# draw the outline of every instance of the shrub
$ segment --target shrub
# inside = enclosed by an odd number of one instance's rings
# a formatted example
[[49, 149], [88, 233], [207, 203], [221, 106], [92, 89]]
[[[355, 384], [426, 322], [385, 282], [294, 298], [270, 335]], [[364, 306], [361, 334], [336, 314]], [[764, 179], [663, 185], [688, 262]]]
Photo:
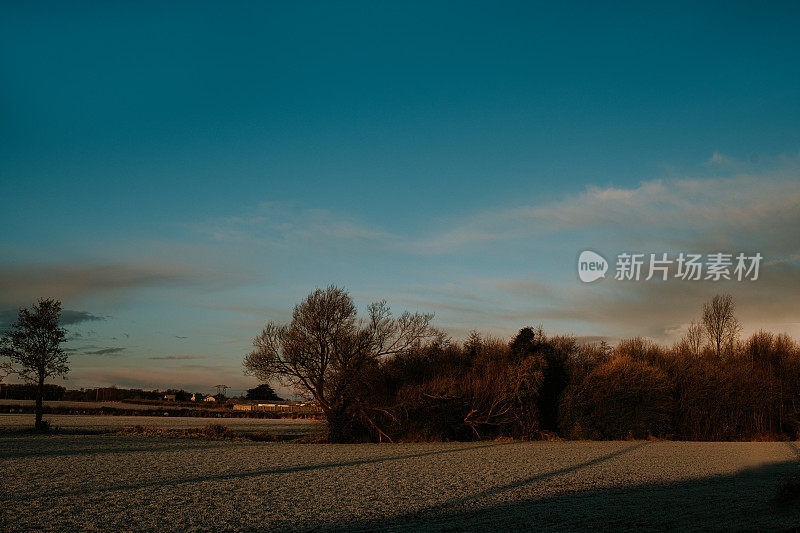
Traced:
[[652, 436], [664, 436], [671, 433], [674, 404], [669, 377], [661, 370], [648, 363], [623, 356], [600, 365], [588, 374], [581, 384], [568, 390], [562, 403], [562, 431], [567, 435], [574, 438], [606, 439], [645, 438]]
[[198, 435], [206, 438], [221, 439], [226, 439], [235, 438], [237, 435], [235, 431], [224, 425], [220, 424], [210, 424], [200, 429], [197, 433]]

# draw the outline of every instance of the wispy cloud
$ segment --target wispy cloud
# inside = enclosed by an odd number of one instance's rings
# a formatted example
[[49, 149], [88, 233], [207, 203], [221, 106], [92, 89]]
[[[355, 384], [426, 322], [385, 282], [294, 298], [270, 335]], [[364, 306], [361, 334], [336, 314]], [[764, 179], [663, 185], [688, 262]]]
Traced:
[[[87, 311], [82, 311], [66, 309], [62, 311], [60, 324], [64, 326], [74, 325], [85, 322], [98, 321], [104, 321], [106, 317], [94, 314]], [[18, 319], [19, 308], [9, 309], [0, 310], [0, 329], [5, 329]], [[79, 337], [80, 333], [73, 333], [73, 337]]]
[[629, 188], [591, 186], [555, 201], [504, 206], [449, 220], [439, 221], [427, 232], [414, 235], [395, 233], [327, 211], [282, 208], [273, 204], [264, 204], [254, 216], [218, 219], [197, 227], [217, 239], [239, 239], [297, 250], [306, 247], [311, 251], [324, 247], [336, 249], [351, 249], [360, 254], [389, 253], [422, 256], [442, 256], [453, 253], [468, 253], [516, 240], [533, 239], [549, 235], [603, 233], [624, 236], [627, 244], [645, 241], [667, 242], [680, 247], [701, 241], [748, 246], [756, 243], [775, 257], [791, 256], [797, 252], [794, 231], [800, 224], [800, 161], [788, 158], [779, 169], [755, 174], [742, 174], [724, 177], [650, 180]]
[[191, 391], [212, 391], [215, 384], [221, 382], [230, 386], [232, 391], [240, 391], [255, 386], [258, 382], [253, 378], [244, 376], [236, 368], [227, 366], [190, 368], [184, 367], [177, 369], [151, 369], [136, 367], [124, 367], [90, 370], [84, 370], [74, 377], [81, 384], [87, 384], [91, 386], [114, 386], [150, 389], [180, 388]]
[[[123, 264], [88, 265], [77, 263], [60, 263], [47, 265], [34, 265], [0, 264], [0, 305], [30, 305], [35, 299], [44, 295], [64, 300], [101, 293], [156, 286], [168, 286], [197, 284], [209, 279], [210, 273], [187, 267], [174, 267], [161, 265]], [[89, 315], [73, 315], [74, 319], [90, 320]]]
[[108, 348], [104, 348], [96, 350], [88, 351], [83, 351], [83, 355], [115, 355], [121, 353], [127, 349], [123, 347], [110, 347]]
[[644, 182], [635, 188], [589, 187], [583, 192], [552, 203], [530, 205], [485, 211], [462, 220], [452, 228], [408, 243], [411, 250], [440, 254], [476, 245], [566, 232], [612, 230], [629, 237], [655, 236], [659, 239], [670, 238], [680, 244], [696, 239], [698, 233], [730, 240], [748, 238], [761, 240], [765, 236], [783, 252], [790, 243], [788, 237], [800, 223], [800, 173], [793, 177], [745, 176], [730, 178], [659, 180]]
[[260, 204], [254, 211], [246, 215], [219, 218], [191, 225], [195, 229], [216, 241], [257, 243], [278, 247], [303, 243], [318, 245], [327, 245], [331, 243], [394, 240], [398, 237], [376, 227], [360, 223], [343, 215], [322, 209], [302, 209], [289, 205], [264, 202]]
[[85, 322], [98, 321], [102, 321], [107, 320], [105, 316], [96, 315], [85, 311], [63, 310], [60, 323], [63, 325], [73, 325]]
[[206, 357], [201, 355], [170, 355], [168, 356], [156, 356], [148, 358], [151, 360], [187, 360], [202, 359]]

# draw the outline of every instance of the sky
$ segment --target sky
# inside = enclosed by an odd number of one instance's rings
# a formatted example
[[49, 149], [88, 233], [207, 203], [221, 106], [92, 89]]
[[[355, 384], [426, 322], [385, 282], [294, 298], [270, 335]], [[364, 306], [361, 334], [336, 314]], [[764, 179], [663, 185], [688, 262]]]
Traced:
[[[800, 335], [800, 4], [787, 2], [553, 3], [517, 2], [239, 2], [232, 5], [197, 2], [34, 2], [0, 4], [0, 301], [0, 322], [13, 322], [17, 309], [45, 296], [62, 299], [72, 368], [65, 386], [177, 387], [208, 392], [221, 381], [237, 393], [258, 383], [242, 373], [241, 359], [267, 321], [287, 322], [293, 306], [313, 289], [334, 284], [347, 288], [360, 308], [385, 298], [394, 311], [435, 312], [435, 323], [459, 341], [471, 330], [507, 338], [523, 326], [542, 324], [547, 332], [611, 341], [639, 334], [667, 344], [675, 341], [713, 293], [732, 293], [746, 335], [760, 328]], [[758, 280], [614, 280], [615, 258], [622, 252], [763, 254]], [[598, 252], [611, 264], [606, 278], [584, 284], [577, 276], [577, 258], [583, 249]]]

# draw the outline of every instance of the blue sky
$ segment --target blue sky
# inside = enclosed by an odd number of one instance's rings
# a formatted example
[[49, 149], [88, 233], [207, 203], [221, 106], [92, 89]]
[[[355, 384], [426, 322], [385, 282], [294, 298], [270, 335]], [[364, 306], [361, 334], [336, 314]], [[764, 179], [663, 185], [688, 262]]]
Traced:
[[[74, 322], [72, 386], [105, 385], [209, 388], [221, 379], [238, 390], [254, 382], [241, 375], [240, 359], [266, 320], [286, 320], [293, 304], [315, 287], [335, 283], [349, 288], [360, 305], [385, 297], [394, 308], [437, 312], [437, 322], [458, 338], [472, 328], [505, 337], [523, 325], [542, 323], [547, 330], [614, 339], [638, 333], [669, 343], [710, 293], [733, 292], [746, 326], [800, 334], [800, 312], [784, 295], [797, 286], [800, 165], [800, 5], [789, 3], [574, 3], [564, 7], [533, 3], [240, 3], [234, 6], [196, 3], [80, 3], [12, 2], [0, 7], [0, 223], [1, 310], [29, 304], [39, 295], [63, 298], [65, 308], [97, 319]], [[621, 250], [761, 251], [772, 264], [758, 284], [579, 284], [574, 259], [586, 247], [612, 255]]]

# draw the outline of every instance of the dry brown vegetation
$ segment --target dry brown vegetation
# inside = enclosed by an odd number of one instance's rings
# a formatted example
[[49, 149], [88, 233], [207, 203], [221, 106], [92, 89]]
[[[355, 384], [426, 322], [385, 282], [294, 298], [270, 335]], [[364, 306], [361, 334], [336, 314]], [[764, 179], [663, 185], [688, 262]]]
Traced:
[[[735, 305], [729, 295], [719, 295], [702, 307], [702, 322], [692, 324], [683, 340], [668, 348], [642, 338], [625, 339], [612, 348], [606, 344], [580, 345], [570, 336], [547, 336], [541, 328], [524, 328], [509, 342], [473, 334], [463, 343], [451, 342], [429, 327], [429, 316], [418, 316], [414, 335], [398, 349], [388, 352], [374, 348], [402, 331], [383, 304], [364, 322], [358, 322], [348, 294], [332, 286], [327, 292], [317, 291], [296, 308], [292, 325], [267, 328], [244, 364], [263, 378], [295, 373], [295, 383], [319, 400], [336, 399], [336, 411], [328, 417], [329, 439], [354, 441], [439, 440], [574, 438], [579, 439], [785, 440], [797, 438], [800, 427], [800, 348], [789, 336], [761, 331], [742, 341], [738, 337], [741, 328], [734, 315]], [[324, 296], [333, 302], [327, 310]]]
[[115, 434], [129, 436], [162, 437], [173, 438], [199, 438], [215, 440], [248, 440], [260, 442], [268, 442], [277, 441], [278, 437], [274, 434], [263, 432], [238, 432], [225, 425], [219, 424], [209, 424], [205, 426], [197, 428], [172, 428], [144, 426], [139, 425], [111, 431], [110, 434]]
[[671, 438], [691, 440], [789, 440], [798, 437], [800, 406], [800, 349], [789, 337], [760, 331], [718, 358], [710, 345], [699, 356], [684, 350], [680, 344], [669, 349], [640, 338], [629, 339], [612, 348], [605, 346], [579, 346], [570, 337], [548, 337], [540, 330], [524, 329], [508, 345], [489, 338], [485, 342], [476, 335], [463, 345], [427, 346], [376, 365], [361, 404], [363, 413], [382, 428], [383, 434], [372, 434], [372, 438], [417, 439], [462, 439], [495, 437], [538, 438], [554, 433], [566, 438], [590, 439]]

